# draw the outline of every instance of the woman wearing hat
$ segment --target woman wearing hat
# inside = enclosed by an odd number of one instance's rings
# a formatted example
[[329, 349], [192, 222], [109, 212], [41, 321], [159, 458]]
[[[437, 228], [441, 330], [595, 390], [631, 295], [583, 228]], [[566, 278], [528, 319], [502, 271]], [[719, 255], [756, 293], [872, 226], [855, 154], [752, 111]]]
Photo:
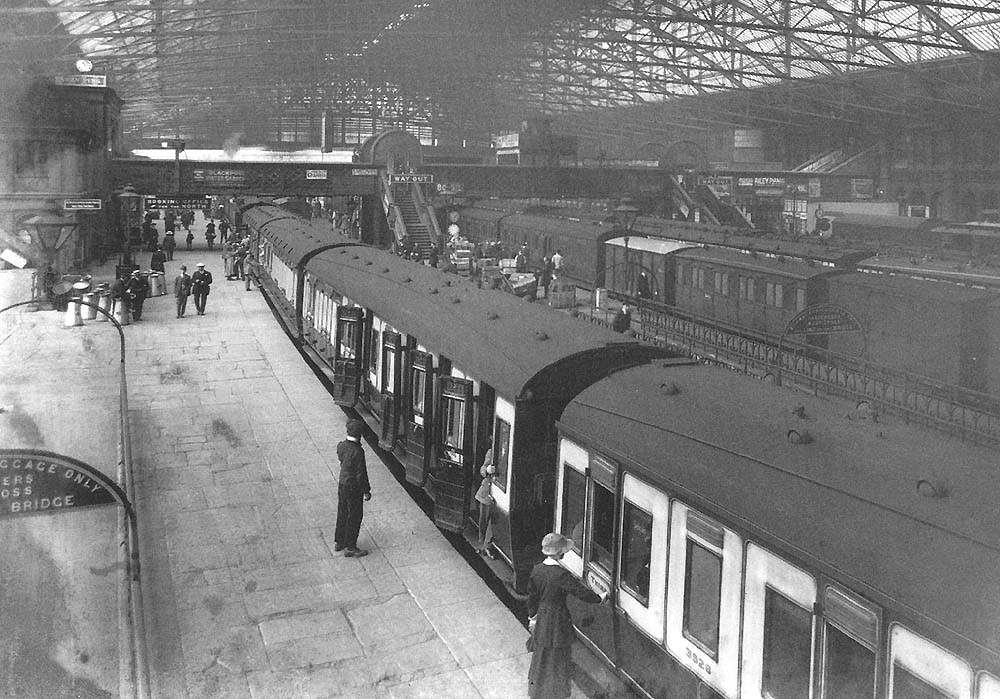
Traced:
[[569, 593], [588, 603], [603, 602], [605, 598], [588, 589], [560, 564], [560, 559], [575, 546], [573, 540], [554, 532], [543, 537], [541, 549], [546, 558], [534, 567], [530, 576], [528, 607], [530, 621], [534, 626], [532, 634], [533, 652], [529, 675], [529, 696], [535, 699], [562, 699], [570, 696], [571, 648], [574, 636], [572, 621], [566, 602]]

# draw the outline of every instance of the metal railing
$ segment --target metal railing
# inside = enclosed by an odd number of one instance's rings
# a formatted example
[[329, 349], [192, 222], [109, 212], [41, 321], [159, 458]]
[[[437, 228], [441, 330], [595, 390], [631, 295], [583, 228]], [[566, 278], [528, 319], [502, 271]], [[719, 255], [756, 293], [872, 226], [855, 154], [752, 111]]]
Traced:
[[[868, 405], [870, 409], [901, 416], [906, 422], [925, 425], [964, 440], [1000, 448], [1000, 397], [936, 381], [931, 378], [891, 369], [862, 359], [803, 344], [762, 333], [752, 333], [737, 327], [716, 323], [669, 306], [642, 302], [632, 320], [632, 329], [642, 339], [657, 345], [674, 347], [695, 357], [725, 365], [742, 372], [790, 384], [813, 393], [846, 397]], [[589, 314], [592, 321], [610, 325], [612, 312], [597, 309]]]

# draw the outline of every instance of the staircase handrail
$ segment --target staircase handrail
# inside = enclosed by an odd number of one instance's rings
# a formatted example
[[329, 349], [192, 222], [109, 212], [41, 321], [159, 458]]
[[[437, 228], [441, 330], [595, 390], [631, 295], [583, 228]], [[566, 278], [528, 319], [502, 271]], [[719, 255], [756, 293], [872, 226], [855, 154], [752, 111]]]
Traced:
[[443, 239], [439, 224], [433, 206], [428, 204], [423, 192], [421, 185], [417, 184], [411, 185], [415, 203], [422, 222], [432, 234], [435, 243], [440, 246]]
[[686, 205], [690, 210], [697, 209], [707, 220], [702, 222], [720, 225], [720, 223], [714, 214], [708, 207], [704, 206], [699, 202], [694, 200], [680, 183], [677, 176], [670, 176], [669, 178], [673, 185], [674, 189], [674, 193], [679, 195], [682, 203]]
[[395, 204], [390, 204], [390, 213], [386, 218], [391, 222], [391, 226], [396, 244], [402, 246], [407, 238], [407, 233], [402, 212], [399, 206]]

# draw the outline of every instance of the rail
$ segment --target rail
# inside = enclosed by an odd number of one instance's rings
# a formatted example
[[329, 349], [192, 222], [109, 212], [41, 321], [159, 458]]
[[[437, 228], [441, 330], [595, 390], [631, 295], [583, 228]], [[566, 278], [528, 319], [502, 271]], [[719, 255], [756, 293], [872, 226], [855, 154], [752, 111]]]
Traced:
[[[993, 447], [1000, 447], [1000, 397], [935, 381], [931, 378], [894, 370], [861, 359], [784, 339], [779, 348], [779, 337], [717, 323], [663, 304], [640, 302], [631, 326], [641, 339], [656, 344], [675, 347], [696, 357], [724, 365], [739, 371], [772, 380], [780, 373], [783, 382], [814, 393], [846, 397], [868, 405], [872, 409], [901, 416], [906, 422], [925, 425], [961, 439]], [[611, 312], [598, 310], [590, 317], [598, 322], [610, 324]]]

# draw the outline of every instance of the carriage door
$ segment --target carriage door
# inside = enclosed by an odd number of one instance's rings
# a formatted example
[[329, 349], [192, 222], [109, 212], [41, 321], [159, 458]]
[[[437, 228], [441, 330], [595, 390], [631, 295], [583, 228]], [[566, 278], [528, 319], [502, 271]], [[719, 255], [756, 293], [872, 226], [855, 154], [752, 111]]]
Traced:
[[357, 399], [359, 387], [362, 333], [362, 310], [358, 308], [350, 308], [340, 307], [337, 320], [336, 333], [336, 358], [334, 364], [334, 396], [336, 404], [349, 407], [354, 405]]
[[[616, 464], [596, 454], [591, 454], [589, 462], [589, 475], [585, 537], [584, 578], [591, 590], [611, 593], [616, 575], [616, 547], [615, 543], [619, 517], [618, 509], [619, 495], [617, 484], [618, 469]], [[610, 605], [588, 606], [578, 618], [581, 630], [612, 661], [616, 661], [615, 642], [615, 611]]]
[[438, 426], [438, 468], [435, 474], [434, 486], [435, 504], [435, 524], [442, 529], [458, 532], [463, 528], [467, 491], [471, 484], [474, 465], [473, 438], [473, 382], [450, 376], [442, 376], [440, 386], [440, 404]]
[[381, 384], [382, 390], [382, 417], [379, 442], [379, 446], [383, 449], [391, 451], [395, 446], [399, 425], [401, 390], [400, 370], [402, 363], [401, 338], [399, 333], [386, 330], [382, 336]]
[[433, 425], [433, 357], [429, 353], [415, 349], [410, 352], [409, 373], [409, 403], [406, 412], [407, 425], [404, 464], [406, 480], [410, 483], [422, 486], [425, 482], [431, 449], [431, 433], [428, 426]]

